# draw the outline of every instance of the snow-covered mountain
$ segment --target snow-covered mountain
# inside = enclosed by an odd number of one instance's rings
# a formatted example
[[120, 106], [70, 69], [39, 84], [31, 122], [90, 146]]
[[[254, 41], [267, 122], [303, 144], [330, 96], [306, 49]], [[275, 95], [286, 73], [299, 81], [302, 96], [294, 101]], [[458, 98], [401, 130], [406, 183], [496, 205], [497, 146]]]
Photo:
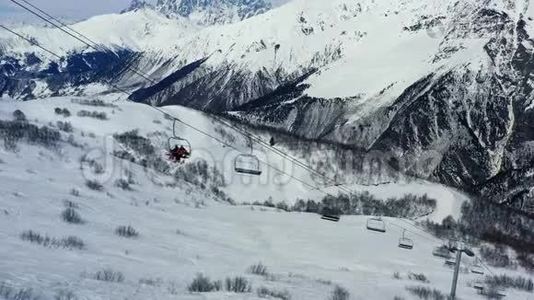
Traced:
[[[339, 142], [370, 151], [385, 151], [394, 159], [413, 157], [432, 150], [439, 155], [439, 161], [431, 171], [429, 178], [484, 196], [495, 195], [494, 181], [504, 182], [498, 196], [527, 209], [533, 201], [531, 186], [534, 152], [532, 148], [532, 112], [533, 26], [534, 8], [525, 0], [403, 1], [293, 0], [286, 4], [242, 21], [222, 26], [199, 26], [195, 14], [208, 21], [212, 12], [219, 16], [220, 5], [252, 4], [256, 2], [216, 1], [207, 6], [203, 1], [160, 1], [154, 9], [147, 7], [118, 15], [99, 16], [72, 26], [107, 48], [95, 52], [56, 29], [27, 27], [16, 30], [60, 54], [63, 59], [58, 59], [5, 32], [0, 35], [2, 57], [0, 83], [2, 95], [21, 99], [64, 94], [92, 94], [109, 91], [111, 83], [129, 92], [131, 100], [158, 105], [178, 104], [208, 111], [227, 112], [248, 122], [272, 127], [310, 138]], [[140, 77], [135, 70], [142, 70], [150, 80]], [[527, 180], [513, 180], [517, 176]]]
[[142, 0], [133, 0], [128, 9], [122, 12], [134, 11], [147, 8], [153, 9], [161, 13], [170, 18], [184, 17], [189, 19], [199, 25], [209, 25], [234, 23], [268, 11], [272, 6], [268, 0], [158, 0], [156, 4], [152, 5]]
[[[297, 181], [285, 178], [274, 169], [265, 167], [263, 174], [257, 179], [236, 175], [232, 170], [235, 151], [226, 148], [217, 140], [230, 141], [240, 150], [247, 150], [247, 139], [220, 125], [217, 119], [184, 107], [163, 107], [164, 111], [216, 138], [211, 138], [185, 125], [179, 125], [177, 131], [193, 145], [192, 159], [184, 165], [170, 167], [164, 159], [165, 140], [172, 132], [172, 121], [145, 105], [121, 101], [95, 101], [94, 97], [62, 97], [22, 102], [10, 101], [0, 104], [0, 133], [4, 139], [0, 152], [0, 234], [2, 241], [0, 250], [0, 298], [19, 299], [21, 294], [30, 299], [265, 299], [271, 293], [274, 299], [330, 299], [336, 286], [341, 286], [355, 299], [391, 300], [396, 296], [411, 299], [416, 296], [407, 289], [417, 286], [447, 294], [453, 272], [444, 259], [431, 253], [444, 242], [423, 231], [411, 221], [397, 218], [386, 218], [386, 234], [366, 230], [367, 216], [346, 216], [338, 223], [323, 221], [316, 214], [291, 212], [254, 205], [234, 204], [272, 199], [290, 204], [297, 198], [317, 199], [323, 195]], [[458, 218], [460, 205], [469, 199], [453, 190], [430, 182], [402, 185], [392, 184], [372, 188], [351, 186], [351, 190], [368, 189], [376, 198], [396, 197], [407, 192], [426, 193], [437, 200], [437, 208], [430, 217], [439, 220], [448, 214]], [[218, 290], [207, 293], [195, 293], [187, 290], [198, 272], [216, 281], [240, 275], [252, 288], [241, 293]], [[485, 277], [471, 272], [476, 260], [464, 257], [457, 295], [467, 299], [485, 299], [473, 286]], [[296, 166], [287, 166], [283, 158], [259, 148], [257, 154], [276, 168], [293, 170], [292, 174], [305, 182], [314, 183], [308, 172]], [[400, 249], [397, 244], [404, 228], [408, 229], [406, 236], [416, 242], [413, 250]], [[524, 277], [524, 269], [491, 268], [493, 273]], [[510, 288], [506, 293], [511, 299], [530, 299], [531, 293]], [[260, 262], [268, 268], [265, 274], [253, 274], [249, 267]], [[125, 237], [116, 233], [119, 226], [131, 226], [136, 233]], [[279, 145], [280, 150], [298, 156], [307, 151]], [[337, 193], [337, 187], [332, 187], [326, 191]]]

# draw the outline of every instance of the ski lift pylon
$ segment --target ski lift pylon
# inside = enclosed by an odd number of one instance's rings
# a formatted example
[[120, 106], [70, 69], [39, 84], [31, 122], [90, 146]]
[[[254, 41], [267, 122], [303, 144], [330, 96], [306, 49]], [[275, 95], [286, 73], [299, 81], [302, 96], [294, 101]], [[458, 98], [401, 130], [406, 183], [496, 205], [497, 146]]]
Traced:
[[405, 234], [406, 230], [403, 230], [403, 232], [402, 236], [399, 240], [399, 244], [398, 247], [409, 250], [413, 249], [414, 245], [414, 243], [412, 239], [406, 238]]
[[240, 154], [235, 157], [234, 162], [234, 170], [238, 173], [257, 176], [262, 174], [260, 167], [260, 162], [258, 158], [253, 154], [253, 142], [250, 136], [248, 136], [250, 140], [250, 154]]
[[367, 220], [366, 228], [371, 231], [379, 232], [384, 233], [386, 232], [386, 228], [385, 223], [382, 219], [381, 217], [372, 217]]

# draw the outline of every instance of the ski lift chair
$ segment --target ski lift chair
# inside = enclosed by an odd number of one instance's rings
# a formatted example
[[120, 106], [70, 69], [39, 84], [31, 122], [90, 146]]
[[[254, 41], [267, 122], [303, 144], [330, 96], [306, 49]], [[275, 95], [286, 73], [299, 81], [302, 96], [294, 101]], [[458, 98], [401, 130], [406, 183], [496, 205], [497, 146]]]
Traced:
[[470, 269], [471, 273], [479, 275], [484, 275], [484, 271], [478, 258], [474, 261], [476, 262], [472, 265]]
[[173, 136], [168, 139], [168, 150], [171, 151], [176, 147], [184, 147], [190, 155], [192, 152], [192, 147], [190, 142], [186, 139], [181, 137], [176, 134], [177, 120], [175, 119], [173, 123]]
[[168, 139], [168, 150], [171, 151], [176, 147], [184, 147], [187, 151], [190, 155], [192, 151], [192, 147], [189, 141], [185, 139], [179, 137], [173, 136]]
[[367, 220], [367, 225], [366, 223], [367, 230], [384, 233], [386, 232], [386, 228], [385, 223], [382, 219], [381, 217], [372, 217]]
[[333, 209], [325, 208], [324, 210], [323, 208], [321, 219], [334, 222], [339, 222], [340, 218], [340, 214], [337, 211]]
[[338, 222], [340, 221], [340, 217], [339, 215], [323, 214], [321, 217], [321, 219], [334, 222]]
[[442, 245], [442, 246], [437, 247], [433, 250], [432, 254], [437, 257], [446, 258], [444, 259], [449, 259], [452, 257], [451, 253], [446, 245]]
[[258, 176], [262, 174], [260, 166], [260, 162], [258, 158], [253, 154], [253, 146], [252, 139], [250, 139], [250, 154], [240, 154], [235, 157], [234, 162], [234, 170], [238, 173], [249, 175], [253, 175]]
[[486, 287], [484, 282], [482, 280], [478, 280], [474, 282], [473, 287], [477, 292], [479, 295], [483, 295], [485, 292]]
[[252, 175], [253, 175], [257, 176], [262, 174], [262, 172], [260, 168], [260, 164], [259, 160], [255, 155], [249, 154], [240, 154], [235, 158], [234, 163], [234, 168], [237, 173]]
[[456, 261], [454, 260], [446, 260], [444, 263], [444, 265], [450, 267], [454, 267], [456, 265]]
[[414, 244], [413, 240], [410, 239], [405, 237], [405, 231], [407, 230], [404, 230], [402, 236], [399, 240], [399, 244], [398, 247], [409, 250], [412, 250], [414, 246]]

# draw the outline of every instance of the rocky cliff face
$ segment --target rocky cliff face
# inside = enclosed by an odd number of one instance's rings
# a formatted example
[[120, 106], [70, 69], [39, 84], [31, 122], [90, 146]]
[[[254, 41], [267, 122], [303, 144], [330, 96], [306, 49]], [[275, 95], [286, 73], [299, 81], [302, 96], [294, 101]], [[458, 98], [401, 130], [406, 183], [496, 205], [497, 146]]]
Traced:
[[266, 12], [271, 8], [270, 2], [265, 0], [158, 0], [155, 8], [160, 12], [170, 17], [180, 16], [189, 18], [202, 25], [224, 24], [233, 23]]

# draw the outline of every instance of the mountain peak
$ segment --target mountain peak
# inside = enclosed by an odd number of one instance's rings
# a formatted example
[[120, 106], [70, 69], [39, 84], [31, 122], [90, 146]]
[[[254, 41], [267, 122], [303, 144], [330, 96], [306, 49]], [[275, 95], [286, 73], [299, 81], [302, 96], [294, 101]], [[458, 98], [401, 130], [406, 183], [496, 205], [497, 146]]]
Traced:
[[180, 16], [189, 18], [197, 23], [201, 25], [226, 24], [236, 22], [265, 12], [271, 8], [271, 3], [267, 0], [158, 0], [156, 6], [156, 10], [170, 17]]
[[153, 5], [150, 4], [143, 0], [132, 0], [129, 6], [129, 7], [122, 11], [120, 12], [123, 13], [124, 13], [132, 11], [136, 11], [142, 9], [149, 8], [153, 9], [154, 8]]

